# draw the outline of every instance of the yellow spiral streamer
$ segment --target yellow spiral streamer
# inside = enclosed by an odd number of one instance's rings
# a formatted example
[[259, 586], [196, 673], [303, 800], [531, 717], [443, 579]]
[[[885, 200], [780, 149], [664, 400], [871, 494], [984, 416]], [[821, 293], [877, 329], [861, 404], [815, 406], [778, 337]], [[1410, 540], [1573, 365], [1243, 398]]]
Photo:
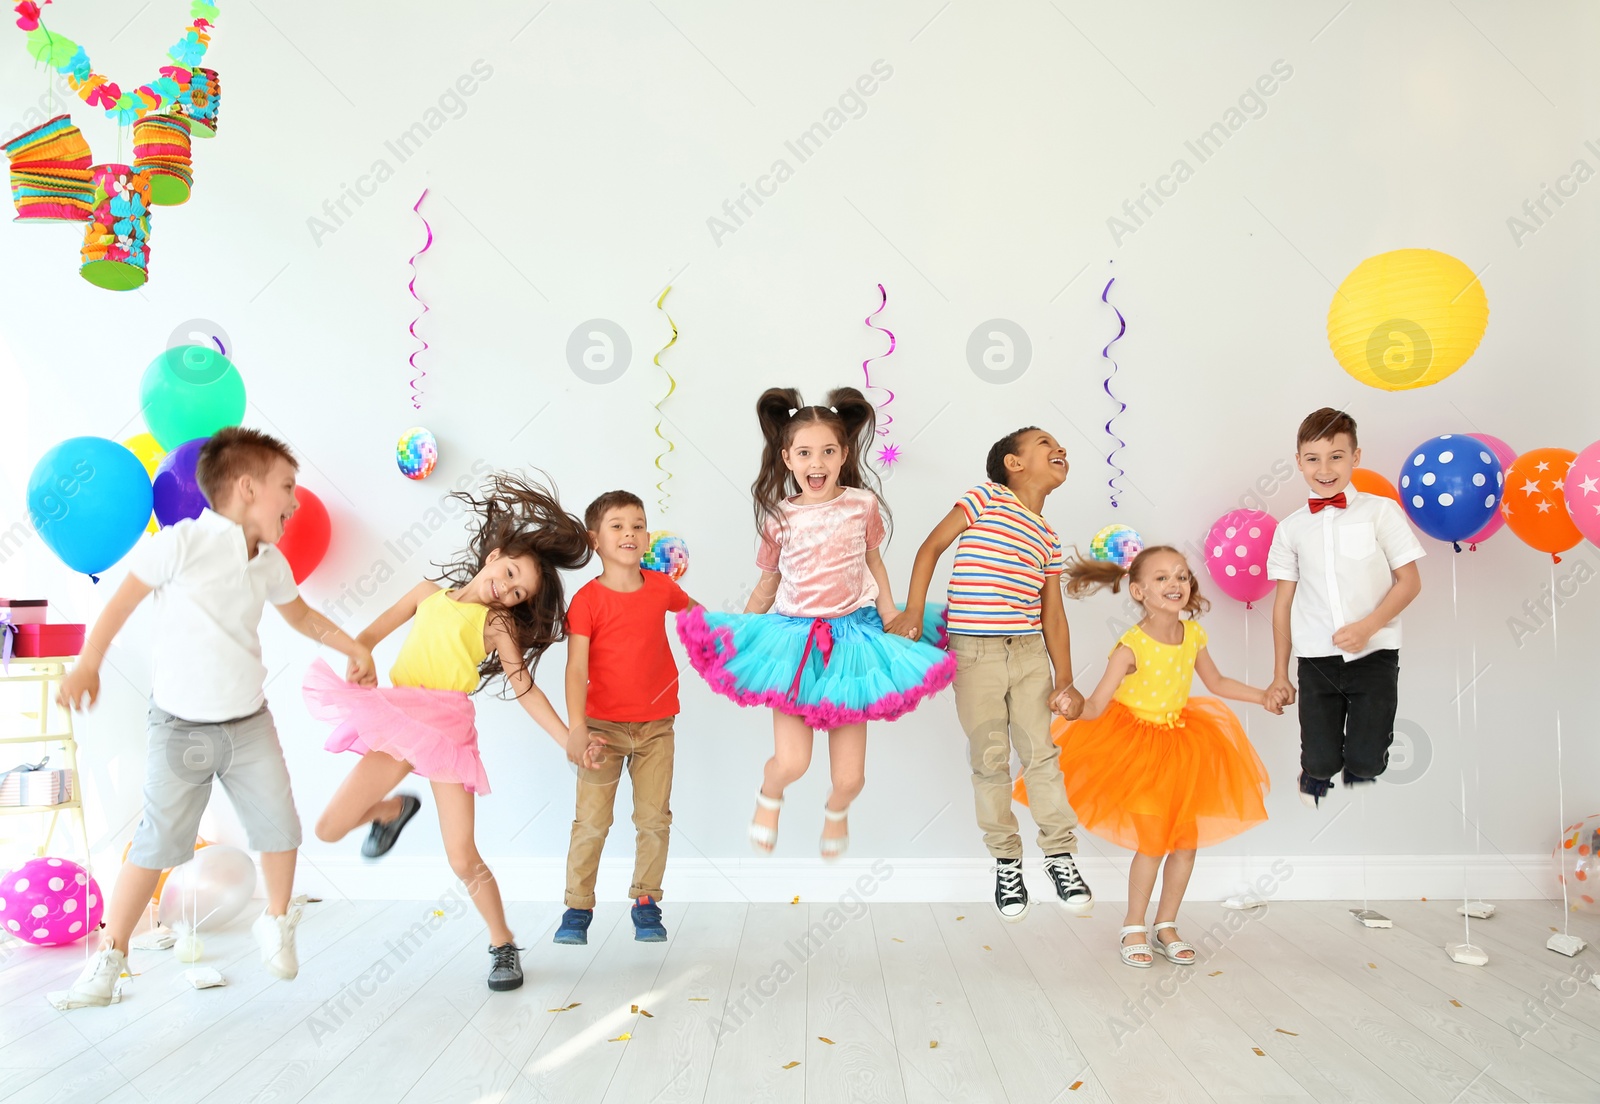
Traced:
[[668, 284], [656, 301], [656, 307], [665, 316], [672, 331], [671, 339], [656, 352], [652, 362], [666, 374], [669, 386], [667, 392], [655, 402], [654, 408], [658, 415], [654, 430], [656, 436], [665, 444], [665, 448], [655, 456], [654, 465], [659, 472], [663, 473], [660, 481], [655, 485], [658, 492], [658, 507], [661, 512], [666, 512], [670, 493], [666, 489], [666, 484], [672, 477], [672, 473], [663, 463], [663, 459], [675, 450], [675, 444], [662, 430], [664, 419], [661, 415], [662, 404], [675, 392], [676, 382], [670, 371], [661, 364], [661, 356], [677, 342], [679, 331], [670, 314], [665, 311], [663, 304], [672, 287]]

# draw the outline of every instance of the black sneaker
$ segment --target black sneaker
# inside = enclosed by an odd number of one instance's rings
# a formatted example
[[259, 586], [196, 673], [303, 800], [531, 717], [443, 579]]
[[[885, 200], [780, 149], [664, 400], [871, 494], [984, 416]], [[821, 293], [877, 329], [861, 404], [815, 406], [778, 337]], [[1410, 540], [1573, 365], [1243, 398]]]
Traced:
[[1044, 869], [1051, 880], [1058, 898], [1067, 909], [1081, 915], [1087, 915], [1093, 905], [1093, 895], [1077, 866], [1073, 855], [1069, 853], [1045, 856]]
[[1028, 893], [1023, 879], [1022, 862], [1020, 858], [1012, 859], [995, 859], [996, 886], [994, 897], [996, 907], [1002, 919], [1008, 922], [1017, 922], [1023, 919], [1029, 908]]
[[1321, 779], [1311, 776], [1302, 770], [1298, 779], [1298, 787], [1302, 803], [1313, 809], [1319, 808], [1321, 800], [1327, 796], [1331, 785], [1331, 779]]
[[362, 845], [361, 852], [364, 857], [374, 859], [386, 854], [395, 844], [402, 830], [409, 821], [421, 808], [420, 799], [413, 794], [398, 794], [402, 804], [401, 812], [395, 820], [388, 822], [372, 821], [368, 836]]
[[488, 948], [493, 960], [488, 979], [488, 987], [493, 991], [508, 991], [521, 987], [523, 983], [523, 974], [520, 964], [520, 949], [513, 943], [509, 942], [498, 946]]

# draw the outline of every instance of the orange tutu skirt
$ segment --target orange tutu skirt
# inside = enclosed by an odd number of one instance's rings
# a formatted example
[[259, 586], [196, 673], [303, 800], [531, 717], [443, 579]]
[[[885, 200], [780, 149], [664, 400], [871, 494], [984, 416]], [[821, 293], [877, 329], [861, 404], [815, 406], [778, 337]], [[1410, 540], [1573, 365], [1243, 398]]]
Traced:
[[[1114, 700], [1097, 719], [1068, 722], [1056, 718], [1052, 729], [1069, 801], [1086, 831], [1123, 847], [1155, 856], [1213, 844], [1236, 835], [1268, 819], [1263, 798], [1270, 787], [1267, 772], [1234, 714], [1219, 699], [1191, 696], [1177, 725], [1170, 727], [1142, 720], [1121, 703]], [[1026, 787], [1019, 777], [1013, 795], [1026, 805]]]

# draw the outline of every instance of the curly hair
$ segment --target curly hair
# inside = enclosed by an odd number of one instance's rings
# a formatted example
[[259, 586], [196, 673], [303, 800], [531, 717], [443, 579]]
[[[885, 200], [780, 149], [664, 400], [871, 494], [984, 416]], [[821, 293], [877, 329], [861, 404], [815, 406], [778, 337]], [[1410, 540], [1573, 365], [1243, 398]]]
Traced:
[[[548, 488], [507, 473], [496, 473], [478, 495], [466, 490], [452, 493], [477, 518], [478, 526], [461, 556], [453, 562], [433, 564], [442, 572], [435, 581], [456, 588], [467, 585], [482, 569], [490, 553], [497, 551], [504, 557], [530, 557], [538, 566], [538, 578], [528, 599], [514, 607], [492, 608], [489, 619], [515, 641], [531, 681], [539, 660], [549, 646], [566, 638], [566, 609], [560, 570], [576, 570], [589, 562], [592, 551], [584, 521], [563, 510], [552, 482]], [[498, 653], [492, 653], [479, 666], [480, 690], [505, 672]]]
[[[1108, 589], [1114, 594], [1119, 592], [1124, 582], [1140, 582], [1143, 571], [1149, 567], [1151, 557], [1158, 553], [1171, 553], [1184, 559], [1182, 552], [1172, 546], [1157, 545], [1143, 548], [1126, 567], [1112, 561], [1085, 559], [1074, 549], [1065, 569], [1065, 590], [1067, 595], [1074, 598], [1085, 597], [1101, 589]], [[1198, 579], [1191, 570], [1190, 596], [1182, 611], [1196, 617], [1209, 609], [1210, 602], [1201, 595]]]
[[783, 500], [801, 489], [782, 457], [798, 431], [808, 425], [821, 424], [831, 429], [845, 453], [838, 481], [840, 486], [870, 490], [878, 499], [887, 529], [891, 522], [891, 512], [884, 501], [879, 480], [867, 461], [876, 433], [876, 410], [860, 391], [850, 386], [829, 391], [826, 406], [807, 406], [795, 388], [769, 388], [759, 397], [756, 410], [764, 441], [759, 475], [752, 485], [755, 521], [758, 532], [763, 531], [767, 517], [780, 517], [779, 507]]

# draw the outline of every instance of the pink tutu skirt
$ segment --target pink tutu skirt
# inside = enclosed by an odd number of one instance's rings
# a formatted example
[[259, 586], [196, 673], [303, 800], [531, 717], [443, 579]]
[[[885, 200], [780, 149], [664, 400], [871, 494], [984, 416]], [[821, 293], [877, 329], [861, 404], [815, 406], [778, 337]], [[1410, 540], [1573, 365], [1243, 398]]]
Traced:
[[488, 794], [491, 790], [478, 752], [474, 705], [466, 693], [411, 687], [367, 687], [349, 683], [337, 676], [324, 660], [318, 658], [309, 669], [302, 685], [307, 708], [315, 718], [338, 726], [323, 746], [330, 751], [381, 752], [410, 764], [413, 772], [433, 782], [460, 782], [470, 794]]

